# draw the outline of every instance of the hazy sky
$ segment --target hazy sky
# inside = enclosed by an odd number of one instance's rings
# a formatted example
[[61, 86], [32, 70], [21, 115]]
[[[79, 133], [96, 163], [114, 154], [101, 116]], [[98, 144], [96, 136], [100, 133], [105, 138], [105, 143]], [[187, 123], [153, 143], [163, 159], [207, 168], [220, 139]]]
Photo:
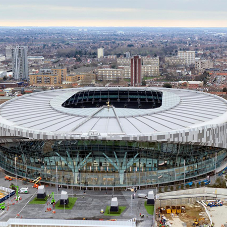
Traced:
[[133, 26], [131, 27], [137, 26], [142, 27], [144, 26], [157, 27], [161, 26], [164, 27], [227, 27], [227, 0], [79, 0], [7, 0], [0, 0], [0, 26]]

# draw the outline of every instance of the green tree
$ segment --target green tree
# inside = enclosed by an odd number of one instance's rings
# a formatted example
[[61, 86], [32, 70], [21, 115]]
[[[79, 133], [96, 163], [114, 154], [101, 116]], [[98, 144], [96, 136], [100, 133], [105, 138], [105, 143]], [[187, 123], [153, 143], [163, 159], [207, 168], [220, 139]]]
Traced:
[[142, 86], [146, 86], [146, 81], [144, 80], [142, 80]]

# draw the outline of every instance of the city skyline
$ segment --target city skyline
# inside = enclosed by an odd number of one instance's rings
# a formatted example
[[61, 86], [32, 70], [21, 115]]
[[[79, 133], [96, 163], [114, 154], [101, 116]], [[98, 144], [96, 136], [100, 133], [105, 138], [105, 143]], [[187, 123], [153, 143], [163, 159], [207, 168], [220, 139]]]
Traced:
[[17, 0], [13, 0], [9, 2], [0, 2], [0, 26], [49, 26], [102, 27], [227, 27], [227, 16], [224, 10], [227, 6], [227, 2], [223, 0], [212, 1], [210, 0], [176, 0], [170, 1], [166, 0], [156, 1], [151, 1], [145, 0], [132, 2], [128, 0], [109, 2], [103, 0], [95, 1], [88, 0], [84, 2], [82, 1], [77, 1], [67, 0], [63, 2], [50, 0], [46, 1], [42, 0], [36, 3], [26, 0], [21, 0], [19, 5]]

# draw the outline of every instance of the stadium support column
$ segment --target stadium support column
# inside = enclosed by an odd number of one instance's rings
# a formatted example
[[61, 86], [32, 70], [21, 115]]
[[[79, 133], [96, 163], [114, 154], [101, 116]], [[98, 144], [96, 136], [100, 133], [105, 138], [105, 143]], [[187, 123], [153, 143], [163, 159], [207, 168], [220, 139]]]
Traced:
[[86, 163], [91, 154], [91, 151], [79, 164], [79, 153], [77, 153], [77, 156], [75, 161], [75, 165], [74, 166], [74, 161], [70, 156], [68, 152], [69, 151], [66, 151], [67, 157], [68, 155], [67, 159], [61, 156], [56, 152], [57, 155], [66, 163], [68, 163], [68, 167], [72, 170], [74, 178], [74, 183], [76, 184], [78, 183], [77, 179], [79, 174], [79, 170], [86, 165]]
[[111, 159], [104, 153], [103, 154], [106, 158], [115, 168], [119, 173], [120, 183], [120, 185], [123, 185], [124, 183], [124, 174], [128, 167], [132, 166], [133, 163], [138, 161], [140, 159], [136, 159], [136, 157], [137, 157], [139, 153], [137, 153], [133, 158], [132, 157], [128, 163], [127, 162], [127, 153], [126, 151], [123, 159], [123, 163], [121, 167], [120, 162], [115, 152], [114, 153], [115, 157], [115, 161], [114, 161]]

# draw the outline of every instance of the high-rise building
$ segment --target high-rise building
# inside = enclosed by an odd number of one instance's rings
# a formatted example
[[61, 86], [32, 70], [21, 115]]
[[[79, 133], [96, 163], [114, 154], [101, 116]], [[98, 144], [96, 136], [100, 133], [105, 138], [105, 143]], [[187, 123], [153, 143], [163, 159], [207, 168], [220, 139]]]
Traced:
[[10, 46], [7, 46], [6, 49], [6, 59], [9, 60], [7, 59], [12, 59], [12, 52], [13, 54], [12, 49], [14, 49]]
[[130, 52], [126, 52], [125, 55], [126, 58], [130, 58], [131, 56]]
[[28, 47], [24, 46], [15, 46], [17, 47], [12, 49], [13, 57], [13, 75], [14, 79], [19, 80], [28, 79], [28, 62], [27, 55]]
[[185, 64], [188, 65], [195, 64], [195, 51], [178, 51], [178, 57], [185, 60]]
[[103, 58], [104, 56], [104, 48], [98, 48], [97, 51], [97, 57], [99, 58]]
[[138, 56], [133, 56], [131, 59], [131, 86], [140, 86], [142, 81], [141, 75], [142, 73], [142, 61], [141, 56], [136, 55]]

